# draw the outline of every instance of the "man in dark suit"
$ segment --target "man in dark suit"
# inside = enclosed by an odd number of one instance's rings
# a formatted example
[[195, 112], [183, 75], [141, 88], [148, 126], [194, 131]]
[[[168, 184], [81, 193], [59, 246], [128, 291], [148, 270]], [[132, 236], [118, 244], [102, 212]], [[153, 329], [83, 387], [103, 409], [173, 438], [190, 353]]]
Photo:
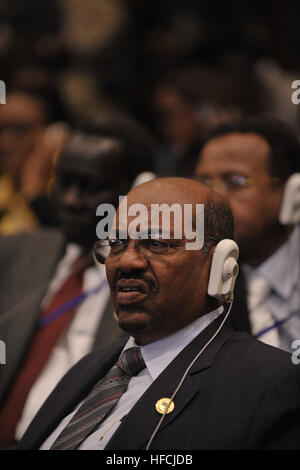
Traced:
[[113, 317], [113, 308], [103, 267], [95, 267], [90, 252], [96, 237], [96, 224], [100, 220], [95, 211], [100, 203], [109, 203], [117, 206], [119, 196], [128, 192], [136, 176], [143, 170], [151, 170], [153, 146], [151, 137], [139, 124], [122, 115], [100, 116], [95, 123], [84, 126], [72, 135], [57, 163], [53, 196], [56, 202], [62, 231], [44, 231], [4, 238], [0, 242], [0, 258], [3, 272], [0, 292], [0, 339], [6, 343], [6, 364], [0, 367], [0, 442], [2, 447], [8, 447], [18, 440], [47, 396], [70, 367], [84, 355], [99, 345], [104, 345], [120, 336], [121, 331]]
[[[95, 256], [104, 263], [119, 326], [131, 336], [127, 342], [120, 341], [83, 358], [62, 380], [36, 416], [20, 444], [18, 449], [104, 449], [113, 450], [162, 449], [167, 450], [220, 449], [300, 449], [300, 375], [289, 354], [259, 342], [245, 333], [234, 332], [226, 322], [236, 270], [237, 246], [231, 239], [233, 235], [233, 224], [230, 209], [220, 196], [196, 181], [177, 178], [162, 178], [143, 184], [133, 189], [119, 207], [109, 240], [96, 242]], [[204, 217], [201, 219], [201, 204], [204, 204]]]
[[300, 336], [300, 236], [299, 213], [300, 163], [300, 146], [296, 134], [284, 123], [274, 118], [257, 117], [220, 124], [212, 130], [202, 148], [195, 171], [196, 178], [203, 183], [210, 186], [226, 198], [231, 206], [235, 223], [235, 233], [240, 249], [241, 272], [236, 285], [236, 302], [233, 307], [231, 316], [234, 327], [238, 330], [250, 332], [262, 341], [290, 352], [294, 350], [294, 343]]

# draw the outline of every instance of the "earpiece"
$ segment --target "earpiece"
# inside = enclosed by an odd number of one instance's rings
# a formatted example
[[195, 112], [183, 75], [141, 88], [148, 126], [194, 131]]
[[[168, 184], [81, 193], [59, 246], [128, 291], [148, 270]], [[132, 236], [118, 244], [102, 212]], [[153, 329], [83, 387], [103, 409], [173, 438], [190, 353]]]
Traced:
[[208, 286], [208, 295], [226, 301], [233, 300], [233, 292], [236, 279], [239, 271], [239, 267], [237, 261], [239, 254], [239, 249], [237, 243], [230, 239], [224, 239], [219, 242], [216, 247], [213, 255]]
[[139, 185], [147, 182], [152, 180], [156, 178], [156, 176], [153, 172], [147, 171], [140, 173], [135, 179], [132, 184], [132, 188], [133, 188]]
[[286, 182], [281, 204], [279, 216], [279, 220], [281, 224], [286, 225], [292, 224], [296, 224], [300, 222], [300, 173], [295, 173], [290, 176]]
[[[215, 332], [196, 355], [187, 367], [169, 401], [171, 404], [175, 399], [190, 370], [195, 363], [221, 330], [229, 315], [233, 304], [233, 293], [235, 281], [239, 271], [239, 268], [237, 262], [239, 251], [238, 245], [232, 239], [224, 239], [217, 244], [213, 255], [208, 286], [208, 295], [212, 296], [227, 302], [224, 308], [225, 316]], [[146, 448], [148, 451], [167, 414], [168, 409], [167, 407], [149, 439]]]

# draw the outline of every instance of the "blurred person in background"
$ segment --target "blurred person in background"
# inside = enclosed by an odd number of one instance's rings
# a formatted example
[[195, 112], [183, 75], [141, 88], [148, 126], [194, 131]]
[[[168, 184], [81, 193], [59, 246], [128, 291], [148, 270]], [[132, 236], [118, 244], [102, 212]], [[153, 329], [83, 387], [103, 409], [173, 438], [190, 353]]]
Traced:
[[11, 89], [7, 95], [6, 104], [0, 106], [0, 208], [1, 212], [0, 223], [0, 233], [6, 235], [16, 233], [21, 231], [35, 229], [39, 226], [54, 226], [58, 224], [55, 207], [48, 197], [50, 183], [53, 176], [53, 163], [65, 143], [68, 133], [67, 123], [60, 122], [63, 115], [60, 111], [60, 103], [57, 94], [49, 90], [33, 88], [21, 88]]
[[118, 204], [120, 195], [126, 195], [136, 176], [146, 170], [152, 170], [153, 149], [152, 138], [145, 129], [136, 122], [124, 116], [100, 116], [95, 123], [81, 126], [80, 130], [71, 136], [57, 162], [53, 195], [57, 203], [61, 230], [42, 230], [32, 234], [22, 234], [0, 239], [0, 264], [5, 270], [5, 282], [1, 283], [0, 320], [0, 338], [6, 342], [7, 364], [0, 371], [0, 440], [2, 449], [10, 447], [20, 438], [40, 406], [67, 370], [85, 354], [97, 346], [106, 344], [119, 335], [120, 331], [113, 317], [113, 308], [110, 298], [104, 270], [95, 266], [90, 254], [90, 248], [96, 240], [96, 226], [100, 219], [96, 215], [96, 209], [100, 203]]
[[164, 174], [177, 174], [183, 176], [192, 176], [197, 160], [199, 149], [203, 143], [205, 136], [210, 129], [220, 122], [239, 117], [245, 112], [256, 109], [259, 105], [257, 96], [259, 95], [257, 90], [254, 99], [253, 90], [253, 82], [249, 80], [245, 82], [237, 76], [233, 77], [224, 69], [216, 67], [207, 67], [196, 64], [190, 64], [173, 71], [158, 80], [153, 90], [154, 116], [156, 123], [156, 128], [162, 144], [158, 162], [158, 171]]
[[[296, 135], [285, 123], [273, 117], [256, 117], [222, 124], [213, 129], [207, 138], [201, 150], [195, 173], [197, 179], [208, 185], [227, 198], [231, 206], [235, 222], [235, 235], [240, 248], [241, 268], [236, 287], [236, 301], [230, 314], [235, 329], [251, 332], [260, 340], [289, 351], [293, 348], [293, 341], [300, 338], [300, 224], [291, 222], [283, 224], [279, 219], [283, 202], [284, 193], [287, 193], [289, 176], [300, 172], [300, 147]], [[297, 209], [299, 189], [290, 199], [291, 208]]]

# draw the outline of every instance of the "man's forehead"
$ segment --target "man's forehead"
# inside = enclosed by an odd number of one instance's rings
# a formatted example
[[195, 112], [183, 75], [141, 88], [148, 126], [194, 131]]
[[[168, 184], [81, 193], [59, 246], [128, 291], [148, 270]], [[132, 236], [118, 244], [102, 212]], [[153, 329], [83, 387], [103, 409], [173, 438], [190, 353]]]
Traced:
[[115, 216], [120, 217], [126, 216], [129, 220], [131, 216], [132, 217], [136, 217], [137, 212], [140, 217], [144, 217], [149, 219], [149, 215], [155, 215], [166, 214], [170, 213], [171, 215], [179, 211], [184, 211], [187, 206], [191, 208], [192, 212], [196, 212], [198, 204], [204, 205], [201, 201], [197, 202], [181, 202], [180, 200], [176, 200], [169, 202], [156, 202], [156, 199], [153, 199], [153, 202], [139, 202], [135, 199], [131, 199], [125, 196], [120, 203]]
[[159, 233], [165, 235], [172, 235], [182, 233], [183, 228], [188, 222], [190, 226], [194, 225], [195, 220], [203, 210], [203, 204], [182, 204], [178, 202], [173, 202], [172, 204], [162, 203], [131, 203], [125, 196], [118, 208], [115, 219], [114, 230], [117, 226], [120, 232], [125, 233], [132, 228], [132, 224], [138, 229], [140, 233]]
[[206, 143], [200, 155], [199, 167], [204, 162], [213, 166], [217, 163], [222, 163], [227, 166], [239, 164], [246, 165], [250, 165], [257, 162], [264, 166], [267, 162], [270, 149], [268, 142], [260, 135], [253, 133], [237, 133], [233, 132], [228, 134], [214, 137]]
[[177, 178], [158, 178], [136, 187], [128, 193], [127, 197], [129, 204], [140, 203], [149, 206], [152, 204], [166, 204], [170, 205], [175, 204], [189, 204], [204, 203], [207, 198], [208, 188], [197, 182], [191, 179], [181, 178]]
[[79, 134], [72, 137], [71, 139], [65, 148], [59, 160], [59, 164], [66, 164], [70, 161], [74, 160], [95, 165], [102, 165], [104, 161], [109, 161], [114, 155], [119, 155], [121, 143], [117, 139], [105, 137], [85, 136]]
[[66, 147], [58, 160], [57, 167], [58, 170], [62, 169], [68, 171], [68, 170], [77, 172], [88, 173], [92, 172], [96, 178], [98, 174], [108, 172], [110, 175], [113, 170], [120, 157], [118, 152], [119, 148], [116, 142], [110, 139], [104, 139], [102, 144], [102, 139], [98, 139], [98, 143], [95, 142], [95, 145], [82, 147], [81, 142], [77, 146], [76, 140], [70, 145]]
[[207, 201], [208, 195], [213, 191], [196, 181], [183, 178], [163, 178], [154, 180], [136, 187], [127, 194], [123, 199], [120, 204], [117, 212], [117, 216], [127, 214], [127, 216], [135, 215], [137, 207], [141, 212], [141, 217], [149, 217], [150, 214], [158, 214], [162, 212], [168, 215], [168, 213], [172, 214], [177, 211], [184, 212], [185, 207], [188, 205], [194, 216], [198, 205], [203, 205]]
[[84, 158], [86, 156], [76, 153], [78, 154], [67, 154], [63, 155], [57, 165], [56, 172], [59, 174], [63, 174], [78, 177], [82, 176], [89, 177], [97, 180], [99, 175], [101, 176], [99, 179], [103, 178], [103, 172], [97, 171], [101, 166], [101, 162], [97, 162], [93, 159]]

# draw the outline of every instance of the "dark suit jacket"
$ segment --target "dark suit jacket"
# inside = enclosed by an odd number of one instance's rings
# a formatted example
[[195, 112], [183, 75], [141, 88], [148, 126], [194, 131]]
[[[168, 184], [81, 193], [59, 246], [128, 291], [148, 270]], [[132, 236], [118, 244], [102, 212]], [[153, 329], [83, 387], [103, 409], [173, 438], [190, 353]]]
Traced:
[[232, 326], [234, 330], [239, 331], [244, 331], [251, 334], [251, 328], [249, 318], [249, 312], [247, 304], [247, 293], [246, 289], [245, 280], [242, 269], [240, 269], [236, 282], [234, 292], [234, 300], [231, 312], [230, 313], [230, 321]]
[[[230, 326], [225, 326], [192, 367], [174, 401], [175, 405], [174, 411], [167, 415], [158, 433], [152, 442], [151, 449], [170, 450], [220, 449], [300, 449], [300, 368], [292, 364], [289, 354], [257, 341], [245, 333], [233, 332]], [[65, 416], [70, 413], [79, 402], [84, 399], [93, 386], [112, 366], [118, 357], [124, 343], [119, 342], [102, 349], [91, 353], [80, 361], [62, 380], [38, 413], [19, 444], [18, 449], [38, 449]], [[212, 335], [221, 320], [217, 319], [185, 348], [147, 390], [129, 413], [105, 448], [111, 450], [133, 450], [144, 449], [161, 416], [155, 411], [155, 403], [161, 398], [171, 396], [190, 362]]]
[[[8, 237], [0, 237], [0, 339], [6, 343], [6, 365], [0, 365], [0, 404], [5, 397], [14, 378], [22, 365], [26, 351], [34, 333], [36, 321], [40, 314], [42, 300], [47, 291], [48, 286], [59, 262], [64, 255], [66, 243], [64, 236], [58, 231], [50, 230], [45, 230], [30, 234], [24, 234]], [[122, 334], [113, 317], [113, 306], [110, 300], [105, 308], [104, 314], [96, 333], [94, 347], [105, 344], [114, 340]]]

